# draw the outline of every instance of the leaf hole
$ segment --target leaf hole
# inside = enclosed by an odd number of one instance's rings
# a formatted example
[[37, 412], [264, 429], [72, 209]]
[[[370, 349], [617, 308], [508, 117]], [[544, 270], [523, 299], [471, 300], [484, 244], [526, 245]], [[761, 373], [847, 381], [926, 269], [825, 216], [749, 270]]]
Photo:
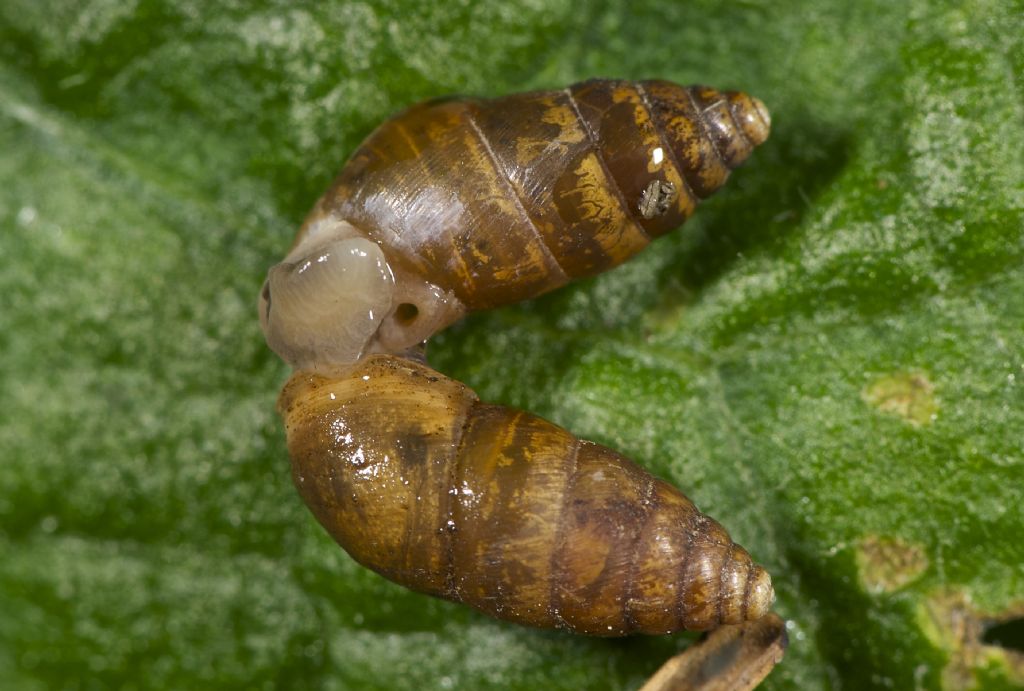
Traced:
[[987, 645], [997, 646], [1024, 654], [1024, 616], [1013, 619], [991, 624], [986, 627], [982, 636], [982, 642]]

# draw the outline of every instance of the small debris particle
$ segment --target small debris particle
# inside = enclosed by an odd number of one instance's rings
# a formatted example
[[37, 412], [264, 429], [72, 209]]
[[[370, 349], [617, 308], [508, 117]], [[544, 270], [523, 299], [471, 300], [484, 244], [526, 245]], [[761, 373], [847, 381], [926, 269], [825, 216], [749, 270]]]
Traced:
[[732, 626], [721, 626], [709, 633], [703, 640], [671, 658], [641, 687], [640, 691], [750, 691], [756, 687], [782, 659], [788, 645], [787, 624], [773, 612], [759, 619]]
[[893, 592], [902, 588], [920, 576], [928, 566], [929, 561], [923, 549], [919, 546], [894, 537], [872, 535], [860, 540], [856, 554], [859, 574], [865, 589], [874, 594]]
[[863, 390], [862, 397], [865, 402], [886, 413], [898, 416], [913, 426], [928, 425], [936, 418], [939, 406], [938, 401], [934, 393], [934, 386], [922, 372], [898, 372], [880, 377]]

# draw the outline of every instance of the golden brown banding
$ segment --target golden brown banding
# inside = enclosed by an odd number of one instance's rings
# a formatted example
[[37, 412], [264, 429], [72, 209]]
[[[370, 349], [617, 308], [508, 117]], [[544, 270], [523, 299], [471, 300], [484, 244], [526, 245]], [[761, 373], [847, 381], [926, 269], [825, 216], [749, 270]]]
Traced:
[[632, 556], [629, 563], [630, 567], [626, 576], [626, 585], [622, 599], [623, 617], [626, 631], [636, 631], [640, 628], [637, 620], [632, 611], [634, 600], [633, 596], [637, 579], [637, 572], [639, 564], [639, 555], [642, 545], [641, 541], [648, 523], [657, 506], [656, 481], [655, 477], [649, 476], [647, 480], [647, 485], [644, 491], [641, 505], [645, 512], [637, 530], [630, 549]]
[[559, 575], [562, 571], [561, 558], [564, 554], [564, 547], [567, 535], [567, 523], [566, 519], [569, 504], [572, 499], [574, 492], [578, 458], [581, 441], [577, 438], [567, 459], [567, 478], [565, 487], [561, 497], [558, 519], [555, 528], [554, 549], [551, 556], [549, 572], [552, 576], [550, 587], [549, 607], [552, 615], [556, 620], [558, 627], [568, 630], [573, 630], [572, 624], [564, 619], [560, 611], [561, 596]]
[[770, 611], [775, 599], [775, 594], [770, 577], [765, 569], [759, 565], [753, 563], [751, 568], [752, 578], [751, 584], [744, 596], [747, 604], [746, 619], [756, 619], [766, 615]]
[[763, 103], [759, 100], [741, 92], [729, 91], [724, 93], [729, 103], [730, 111], [736, 124], [750, 144], [752, 148], [758, 146], [767, 139], [770, 129], [770, 117]]
[[694, 532], [693, 550], [681, 582], [688, 583], [688, 588], [684, 593], [683, 622], [686, 628], [698, 630], [706, 630], [717, 625], [720, 620], [719, 607], [721, 571], [722, 563], [732, 544], [724, 530], [713, 520], [701, 515], [698, 528]]
[[682, 588], [677, 587], [683, 575], [682, 566], [692, 553], [691, 542], [693, 530], [698, 514], [692, 504], [662, 481], [655, 479], [654, 507], [642, 531], [641, 547], [636, 558], [637, 569], [633, 572], [631, 588], [636, 599], [631, 608], [639, 630], [651, 633], [677, 630], [682, 626], [680, 617]]
[[[458, 524], [456, 513], [458, 504], [452, 491], [444, 493], [446, 499], [445, 514], [447, 518], [445, 524], [442, 528], [446, 534], [445, 547], [445, 587], [443, 597], [449, 600], [460, 601], [455, 580], [454, 545]], [[453, 455], [449, 467], [448, 478], [446, 486], [450, 488], [458, 487], [459, 482], [463, 444], [466, 437], [466, 430], [477, 407], [482, 404], [476, 399], [461, 417], [461, 421], [456, 423], [459, 429], [453, 448]]]
[[693, 214], [699, 201], [699, 197], [695, 194], [686, 177], [683, 164], [668, 138], [645, 86], [645, 82], [636, 82], [635, 87], [648, 114], [665, 155], [672, 169], [677, 172], [680, 185], [679, 193], [680, 199], [678, 203], [679, 213], [684, 222]]
[[[604, 191], [616, 200], [618, 214], [607, 208], [607, 212], [618, 217], [615, 222], [620, 228], [621, 241], [614, 245], [600, 242], [602, 258], [591, 259], [592, 266], [587, 268], [585, 273], [576, 274], [580, 277], [593, 274], [612, 267], [644, 248], [651, 239], [643, 225], [639, 222], [627, 196], [611, 168], [605, 154], [599, 134], [595, 132], [592, 124], [583, 114], [575, 94], [575, 89], [583, 87], [585, 83], [566, 88], [563, 92], [570, 103], [578, 123], [585, 134], [589, 143], [590, 155], [585, 161], [592, 161], [600, 172], [599, 178], [596, 170], [591, 170], [590, 174], [594, 180], [602, 180], [605, 187]], [[612, 222], [610, 218], [605, 218], [605, 223], [610, 226]], [[595, 192], [599, 192], [601, 188], [592, 184]], [[609, 256], [609, 250], [615, 253]], [[581, 167], [586, 162], [580, 161]], [[581, 211], [585, 205], [580, 205]]]
[[[660, 137], [648, 111], [644, 106], [636, 85], [630, 82], [595, 80], [570, 87], [573, 99], [581, 119], [585, 122], [606, 167], [619, 190], [627, 212], [649, 237], [657, 237], [680, 225], [692, 211], [687, 199], [677, 193], [683, 186], [680, 172], [673, 166], [663, 150], [658, 153]], [[668, 182], [675, 188], [677, 195], [662, 213], [646, 216], [641, 213], [640, 206], [647, 187], [654, 181]]]
[[709, 137], [714, 143], [723, 161], [731, 168], [736, 168], [749, 157], [753, 147], [734, 120], [727, 100], [721, 92], [708, 87], [692, 87], [689, 91], [700, 113], [700, 119]]
[[703, 107], [696, 95], [696, 92], [707, 87], [696, 85], [689, 87], [685, 90], [695, 113], [695, 122], [701, 130], [705, 139], [711, 144], [711, 148], [718, 159], [728, 170], [732, 168], [717, 139], [714, 132], [711, 128], [704, 115]]
[[[442, 328], [466, 311], [485, 309], [531, 298], [563, 285], [568, 279], [594, 275], [624, 262], [657, 237], [685, 221], [693, 213], [698, 198], [706, 197], [725, 182], [729, 170], [720, 159], [720, 150], [734, 166], [767, 131], [767, 116], [762, 103], [733, 92], [689, 91], [668, 82], [592, 80], [562, 90], [476, 100], [437, 100], [415, 105], [379, 127], [363, 142], [304, 224], [300, 237], [319, 224], [345, 221], [379, 246], [401, 280], [396, 295], [429, 295], [433, 285], [461, 304], [434, 309], [416, 305]], [[712, 112], [701, 113], [694, 100], [701, 97], [720, 99]], [[406, 280], [423, 280], [423, 288], [400, 285]]]
[[752, 562], [747, 572], [747, 577], [741, 604], [741, 617], [745, 622], [748, 618], [751, 589], [756, 573], [756, 565]]
[[646, 231], [637, 220], [625, 190], [619, 185], [617, 177], [613, 172], [601, 146], [602, 142], [600, 135], [595, 131], [590, 119], [585, 117], [581, 110], [580, 104], [576, 95], [577, 90], [585, 87], [591, 82], [584, 82], [565, 88], [563, 92], [571, 105], [576, 118], [587, 137], [591, 150], [604, 173], [610, 189], [619, 203], [619, 207], [623, 217], [627, 218], [635, 227], [637, 232], [646, 236]]
[[709, 139], [698, 109], [688, 90], [670, 82], [652, 80], [643, 83], [655, 118], [658, 122], [661, 130], [680, 166], [688, 185], [698, 199], [707, 198], [723, 185], [729, 177], [730, 170], [722, 160], [714, 143]]
[[560, 265], [557, 257], [548, 246], [545, 238], [528, 212], [517, 190], [500, 164], [487, 136], [480, 128], [476, 121], [474, 114], [474, 110], [471, 106], [466, 112], [466, 120], [475, 135], [487, 153], [492, 172], [505, 190], [517, 209], [525, 227], [535, 236], [538, 246], [543, 249], [545, 256], [544, 264], [548, 274], [547, 279], [552, 288], [560, 287], [570, 281], [570, 276]]
[[[299, 373], [288, 382], [281, 398], [296, 485], [322, 525], [357, 561], [414, 590], [464, 602], [490, 615], [534, 626], [561, 627], [593, 635], [620, 635], [633, 632], [661, 633], [682, 628], [706, 628], [738, 617], [742, 598], [728, 563], [749, 560], [717, 523], [701, 515], [685, 497], [611, 450], [589, 442], [581, 442], [561, 428], [528, 413], [478, 402], [472, 391], [421, 364], [386, 356], [371, 356], [345, 373], [329, 377]], [[763, 601], [768, 594], [759, 574], [756, 581]]]
[[729, 549], [719, 566], [719, 572], [717, 581], [718, 593], [716, 599], [716, 607], [717, 611], [716, 624], [726, 622], [726, 606], [727, 594], [725, 582], [733, 562], [733, 551]]
[[477, 103], [475, 117], [481, 132], [487, 139], [497, 165], [529, 216], [541, 242], [547, 249], [560, 271], [550, 281], [552, 289], [567, 277], [573, 277], [588, 269], [586, 257], [598, 249], [590, 229], [580, 224], [576, 207], [572, 207], [564, 218], [558, 197], [560, 176], [568, 174], [577, 158], [586, 153], [585, 135], [576, 128], [576, 121], [568, 104], [559, 102], [557, 92], [539, 92]]
[[[677, 582], [688, 582], [692, 580], [692, 576], [689, 571], [690, 567], [695, 561], [694, 556], [696, 552], [696, 537], [702, 523], [701, 516], [697, 515], [695, 521], [695, 525], [691, 524], [685, 532], [686, 545], [685, 558], [679, 565], [678, 575], [676, 579]], [[688, 592], [682, 588], [677, 588], [675, 594], [674, 610], [676, 626], [679, 629], [691, 629], [688, 617], [689, 607], [687, 600]]]
[[269, 343], [293, 365], [317, 370], [294, 374], [280, 396], [295, 484], [317, 519], [358, 562], [411, 589], [455, 600], [501, 619], [604, 636], [707, 628], [765, 614], [775, 596], [766, 572], [682, 494], [606, 447], [579, 440], [561, 428], [528, 413], [481, 403], [472, 391], [430, 369], [423, 361], [423, 341], [469, 312], [524, 300], [620, 264], [684, 220], [768, 134], [769, 119], [762, 103], [743, 94], [660, 82], [594, 80], [561, 91], [537, 92], [490, 100], [436, 100], [415, 106], [377, 128], [359, 148], [303, 224], [295, 245], [261, 292], [260, 312]]
[[739, 623], [744, 620], [744, 601], [749, 574], [752, 565], [752, 561], [746, 551], [734, 546], [731, 556], [728, 572], [723, 576], [722, 585], [722, 622], [732, 624]]

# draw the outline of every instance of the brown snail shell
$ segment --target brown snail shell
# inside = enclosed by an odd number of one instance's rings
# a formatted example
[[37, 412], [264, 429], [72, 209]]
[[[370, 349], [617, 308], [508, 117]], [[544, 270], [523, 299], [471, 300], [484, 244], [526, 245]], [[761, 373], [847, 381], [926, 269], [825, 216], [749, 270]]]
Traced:
[[[593, 80], [563, 90], [514, 95], [490, 100], [461, 99], [424, 102], [385, 122], [359, 147], [312, 214], [312, 220], [325, 213], [349, 221], [381, 246], [390, 261], [454, 294], [470, 310], [487, 309], [531, 298], [578, 278], [602, 272], [626, 260], [655, 238], [679, 226], [692, 214], [699, 199], [709, 196], [768, 134], [767, 114], [760, 102], [735, 92], [722, 93], [705, 87], [683, 88], [665, 81], [640, 82]], [[669, 191], [651, 208], [649, 190], [653, 184]]]
[[389, 579], [414, 590], [469, 605], [492, 616], [532, 626], [565, 628], [578, 633], [611, 636], [708, 628], [758, 618], [769, 611], [774, 595], [769, 577], [718, 523], [704, 515], [681, 493], [608, 448], [582, 440], [531, 413], [481, 403], [469, 388], [421, 364], [391, 356], [376, 355], [365, 358], [342, 375], [326, 377], [308, 372], [295, 373], [282, 392], [278, 407], [285, 421], [294, 482], [317, 519], [353, 558]]
[[[680, 225], [692, 214], [699, 200], [711, 195], [768, 135], [770, 119], [761, 101], [738, 92], [721, 92], [703, 86], [683, 87], [664, 81], [589, 80], [562, 90], [520, 94], [494, 99], [447, 99], [419, 103], [382, 124], [361, 144], [303, 224], [288, 260], [300, 261], [332, 242], [360, 235], [379, 245], [395, 278], [390, 309], [367, 343], [358, 344], [363, 352], [400, 352], [421, 342], [470, 311], [491, 308], [533, 298], [576, 279], [609, 270], [643, 249], [650, 241]], [[300, 359], [276, 343], [276, 351], [295, 365]], [[261, 312], [273, 327], [273, 311], [261, 305]]]
[[386, 121], [363, 142], [306, 220], [285, 260], [271, 270], [260, 297], [260, 321], [271, 347], [298, 370], [283, 390], [278, 407], [285, 420], [295, 485], [321, 524], [358, 562], [414, 590], [461, 602], [504, 620], [598, 635], [701, 629], [758, 618], [769, 611], [774, 595], [769, 577], [727, 533], [674, 488], [605, 447], [585, 441], [529, 413], [481, 403], [470, 389], [415, 361], [419, 344], [466, 313], [527, 299], [620, 264], [687, 218], [768, 135], [769, 117], [761, 102], [744, 94], [654, 81], [593, 80], [561, 90], [520, 94], [491, 100], [453, 99], [424, 102]]

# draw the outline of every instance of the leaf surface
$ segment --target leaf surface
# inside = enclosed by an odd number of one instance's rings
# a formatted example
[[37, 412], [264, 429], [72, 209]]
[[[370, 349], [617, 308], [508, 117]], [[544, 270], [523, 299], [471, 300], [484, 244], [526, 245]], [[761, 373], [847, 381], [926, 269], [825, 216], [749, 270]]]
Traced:
[[792, 644], [765, 688], [1003, 688], [1024, 683], [1022, 646], [985, 638], [986, 626], [1024, 618], [1024, 91], [1024, 8], [1014, 0], [951, 2], [616, 2], [329, 3], [6, 0], [0, 8], [0, 480], [0, 676], [16, 688], [635, 688], [692, 637], [599, 640], [518, 628], [396, 587], [354, 564], [317, 526], [292, 489], [275, 398], [286, 369], [261, 343], [254, 300], [266, 268], [282, 255], [301, 219], [356, 144], [384, 117], [415, 100], [450, 93], [498, 94], [563, 85], [592, 76], [654, 77], [747, 90], [763, 99], [773, 113], [773, 136], [691, 222], [617, 270], [524, 305], [475, 316], [433, 341], [430, 361], [491, 401], [526, 408], [618, 450], [682, 488], [772, 572]]

